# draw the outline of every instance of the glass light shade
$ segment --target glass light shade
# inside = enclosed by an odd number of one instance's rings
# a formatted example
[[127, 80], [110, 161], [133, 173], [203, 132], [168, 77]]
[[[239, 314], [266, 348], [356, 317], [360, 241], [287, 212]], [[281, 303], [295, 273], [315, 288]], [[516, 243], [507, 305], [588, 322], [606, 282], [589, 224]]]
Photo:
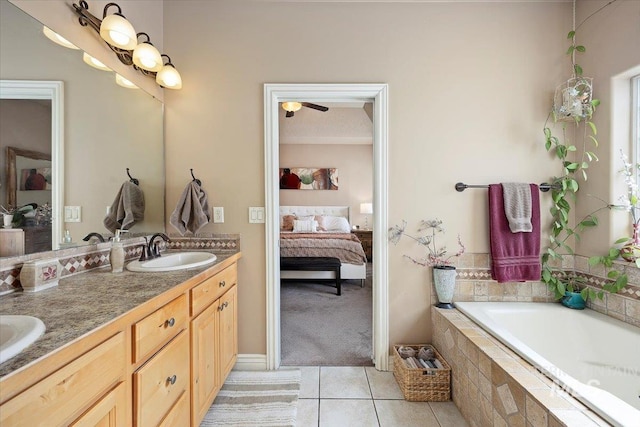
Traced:
[[360, 213], [363, 214], [372, 214], [373, 212], [373, 208], [372, 203], [361, 203], [360, 206]]
[[299, 102], [282, 102], [282, 107], [285, 111], [294, 112], [298, 111], [302, 108], [302, 104]]
[[85, 52], [83, 54], [83, 61], [87, 64], [97, 69], [104, 71], [111, 71], [111, 69], [95, 58]]
[[43, 32], [46, 37], [55, 43], [64, 47], [72, 49], [80, 49], [58, 34], [47, 27], [43, 25]]
[[121, 86], [126, 88], [133, 89], [138, 89], [138, 87], [133, 83], [127, 79], [116, 73], [116, 83]]
[[182, 89], [182, 80], [180, 75], [176, 69], [171, 65], [164, 65], [160, 71], [156, 75], [156, 82], [161, 86], [170, 89]]
[[113, 46], [126, 50], [133, 50], [137, 44], [137, 36], [133, 26], [122, 16], [113, 14], [105, 17], [100, 26], [100, 36], [108, 43]]
[[133, 61], [135, 65], [145, 70], [150, 71], [157, 72], [161, 70], [163, 66], [163, 62], [160, 53], [154, 46], [144, 41], [136, 46], [133, 52]]

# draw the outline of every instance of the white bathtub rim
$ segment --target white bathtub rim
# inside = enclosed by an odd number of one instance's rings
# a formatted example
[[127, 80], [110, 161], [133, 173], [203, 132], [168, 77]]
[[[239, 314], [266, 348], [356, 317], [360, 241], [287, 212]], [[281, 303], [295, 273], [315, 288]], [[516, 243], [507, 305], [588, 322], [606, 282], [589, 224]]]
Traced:
[[[617, 427], [640, 427], [639, 411], [627, 403], [605, 390], [581, 383], [538, 354], [532, 349], [496, 323], [483, 312], [478, 313], [468, 310], [474, 306], [493, 304], [517, 304], [524, 305], [537, 304], [556, 305], [557, 303], [502, 302], [497, 303], [487, 302], [456, 302], [455, 305], [457, 309], [506, 346], [514, 351], [528, 362], [554, 381], [560, 384], [561, 389], [583, 403], [608, 422]], [[563, 372], [562, 378], [556, 373]], [[607, 407], [606, 411], [601, 406]]]

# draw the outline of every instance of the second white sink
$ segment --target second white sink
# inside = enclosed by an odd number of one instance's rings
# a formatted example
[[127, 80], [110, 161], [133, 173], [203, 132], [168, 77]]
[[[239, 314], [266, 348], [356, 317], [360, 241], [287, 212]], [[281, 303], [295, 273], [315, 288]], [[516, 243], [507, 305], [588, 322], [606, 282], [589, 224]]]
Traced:
[[0, 364], [17, 355], [44, 334], [46, 328], [43, 322], [39, 319], [35, 317], [23, 315], [0, 315]]
[[155, 272], [172, 271], [200, 267], [215, 262], [217, 259], [216, 255], [206, 252], [180, 252], [162, 255], [161, 257], [145, 261], [133, 261], [125, 266], [129, 271], [140, 272]]

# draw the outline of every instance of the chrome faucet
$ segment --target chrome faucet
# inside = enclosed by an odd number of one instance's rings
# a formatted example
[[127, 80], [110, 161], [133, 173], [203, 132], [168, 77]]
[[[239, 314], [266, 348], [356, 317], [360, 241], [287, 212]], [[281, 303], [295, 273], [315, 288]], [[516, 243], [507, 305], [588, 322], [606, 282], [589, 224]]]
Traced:
[[147, 254], [151, 253], [151, 258], [155, 258], [161, 256], [159, 248], [159, 244], [155, 243], [155, 239], [159, 237], [163, 239], [165, 242], [169, 242], [170, 240], [168, 236], [167, 236], [163, 233], [155, 233], [150, 239], [148, 244], [148, 248]]
[[105, 241], [104, 237], [100, 234], [96, 232], [92, 232], [88, 234], [81, 240], [89, 242], [92, 237], [96, 237], [100, 242], [105, 242]]

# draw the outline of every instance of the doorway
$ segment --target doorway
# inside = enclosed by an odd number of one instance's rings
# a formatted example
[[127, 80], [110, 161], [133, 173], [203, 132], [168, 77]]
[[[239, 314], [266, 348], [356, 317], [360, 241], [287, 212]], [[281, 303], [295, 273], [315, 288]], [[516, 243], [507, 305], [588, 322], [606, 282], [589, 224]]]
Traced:
[[[373, 233], [379, 236], [386, 235], [384, 227], [387, 223], [388, 189], [388, 167], [387, 96], [388, 88], [386, 84], [265, 84], [264, 89], [265, 115], [265, 178], [266, 248], [267, 302], [267, 369], [279, 369], [281, 358], [279, 235], [279, 104], [283, 101], [315, 102], [373, 102], [373, 157], [374, 179], [373, 211], [376, 212], [373, 225]], [[388, 370], [389, 329], [388, 324], [388, 258], [386, 242], [378, 238], [373, 245], [373, 257], [378, 261], [374, 264], [373, 301], [373, 341], [374, 363], [378, 370]]]

